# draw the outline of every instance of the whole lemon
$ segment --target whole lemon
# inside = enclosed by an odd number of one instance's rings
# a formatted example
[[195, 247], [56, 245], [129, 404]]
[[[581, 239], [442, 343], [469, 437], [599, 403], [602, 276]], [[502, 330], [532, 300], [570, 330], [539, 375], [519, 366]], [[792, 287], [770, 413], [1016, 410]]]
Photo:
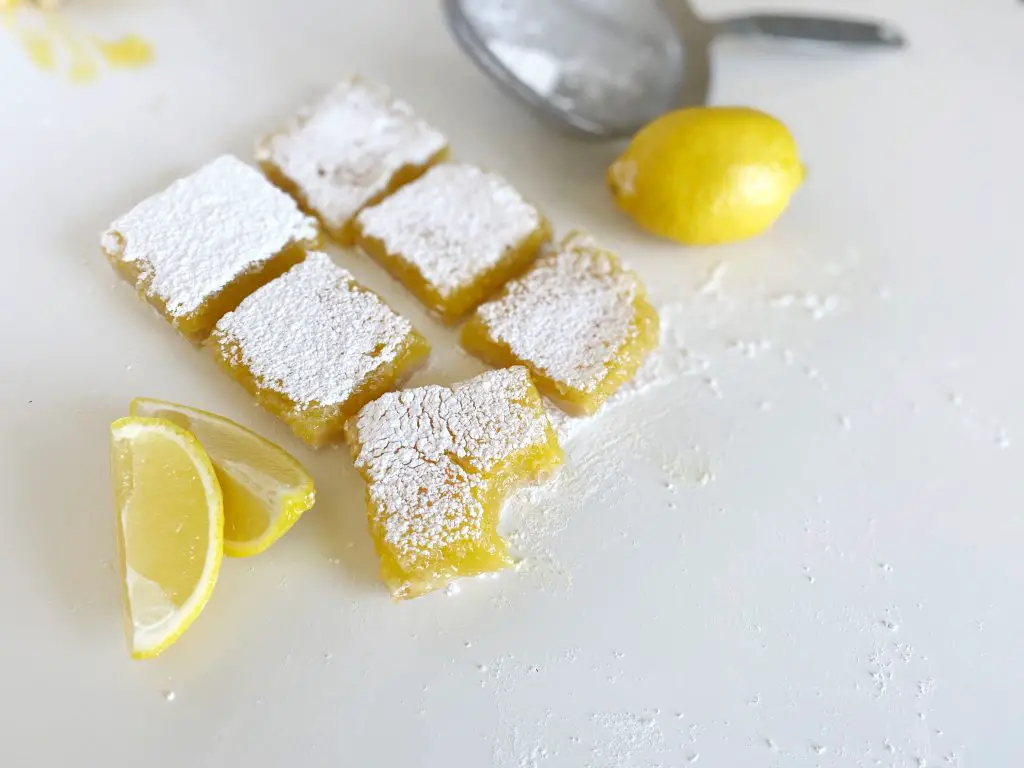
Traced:
[[805, 174], [794, 139], [782, 122], [756, 109], [737, 107], [702, 107], [683, 109], [663, 115], [642, 129], [608, 170], [608, 182], [618, 206], [644, 228], [653, 233], [685, 244], [700, 245], [724, 243], [748, 238], [763, 232], [780, 216]]

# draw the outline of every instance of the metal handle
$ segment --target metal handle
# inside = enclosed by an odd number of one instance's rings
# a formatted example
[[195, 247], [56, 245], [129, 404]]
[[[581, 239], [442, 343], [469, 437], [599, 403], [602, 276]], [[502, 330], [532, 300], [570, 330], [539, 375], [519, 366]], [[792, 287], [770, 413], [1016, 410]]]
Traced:
[[748, 36], [763, 36], [778, 39], [799, 40], [843, 46], [901, 48], [907, 43], [901, 32], [892, 25], [881, 23], [845, 19], [783, 14], [753, 14], [724, 19], [715, 24], [719, 31]]

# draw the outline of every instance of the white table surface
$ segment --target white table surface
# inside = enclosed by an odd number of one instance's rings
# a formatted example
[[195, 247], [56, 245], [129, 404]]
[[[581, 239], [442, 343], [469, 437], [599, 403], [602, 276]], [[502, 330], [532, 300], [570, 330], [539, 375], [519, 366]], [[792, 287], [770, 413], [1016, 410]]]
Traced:
[[[9, 32], [0, 31], [2, 238], [7, 267], [0, 289], [2, 328], [0, 570], [2, 682], [0, 766], [637, 766], [953, 766], [987, 768], [1020, 765], [1024, 563], [1022, 363], [1016, 334], [1024, 320], [1021, 185], [1024, 166], [1024, 7], [1010, 0], [820, 0], [814, 8], [884, 15], [904, 26], [914, 45], [898, 55], [822, 59], [729, 41], [717, 48], [714, 100], [764, 107], [792, 126], [811, 172], [807, 183], [771, 234], [741, 246], [687, 250], [650, 240], [614, 211], [601, 179], [617, 148], [577, 144], [553, 135], [494, 90], [450, 44], [432, 1], [81, 0], [76, 19], [97, 32], [139, 32], [158, 48], [154, 66], [77, 87], [31, 68]], [[449, 134], [459, 155], [503, 172], [546, 209], [559, 229], [586, 226], [636, 264], [681, 335], [687, 355], [678, 379], [626, 402], [576, 436], [565, 472], [537, 512], [515, 507], [506, 523], [530, 555], [523, 570], [407, 604], [393, 605], [379, 584], [357, 479], [345, 451], [308, 452], [133, 296], [98, 254], [97, 233], [136, 201], [224, 150], [247, 155], [252, 139], [350, 70], [387, 82]], [[141, 393], [186, 402], [237, 418], [297, 452], [317, 478], [320, 503], [287, 538], [259, 559], [226, 562], [213, 601], [181, 642], [157, 661], [131, 662], [122, 635], [107, 464], [107, 426]], [[338, 251], [336, 256], [421, 325], [440, 350], [418, 381], [451, 381], [479, 370], [403, 292], [364, 258]], [[740, 9], [741, 3], [708, 3], [706, 11]]]

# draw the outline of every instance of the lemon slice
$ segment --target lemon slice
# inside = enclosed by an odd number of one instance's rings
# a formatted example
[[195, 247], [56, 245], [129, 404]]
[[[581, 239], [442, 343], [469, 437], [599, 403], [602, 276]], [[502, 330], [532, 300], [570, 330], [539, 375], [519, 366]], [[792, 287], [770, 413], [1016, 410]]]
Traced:
[[200, 614], [212, 593], [223, 557], [222, 540], [224, 523], [222, 496], [213, 465], [196, 437], [167, 420], [127, 417], [114, 422], [111, 428], [111, 464], [116, 510], [118, 549], [122, 575], [127, 632], [132, 656], [139, 659], [155, 657], [176, 641]]
[[211, 458], [223, 493], [225, 518], [224, 553], [233, 557], [253, 556], [265, 550], [291, 528], [303, 513], [313, 506], [315, 499], [314, 481], [298, 461], [282, 449], [242, 426], [223, 417], [193, 408], [159, 400], [139, 398], [131, 403], [132, 416], [161, 418], [173, 422], [196, 436]]

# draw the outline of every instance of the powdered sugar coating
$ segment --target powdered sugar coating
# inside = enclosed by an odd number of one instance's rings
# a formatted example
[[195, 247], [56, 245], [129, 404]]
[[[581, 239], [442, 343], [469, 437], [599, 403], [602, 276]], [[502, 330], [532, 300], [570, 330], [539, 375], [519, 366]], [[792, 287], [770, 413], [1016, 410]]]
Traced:
[[377, 295], [359, 286], [350, 273], [335, 265], [325, 253], [313, 252], [302, 262], [252, 294], [238, 308], [221, 319], [214, 330], [213, 341], [233, 356], [235, 363], [243, 363], [260, 382], [261, 386], [284, 394], [299, 410], [313, 406], [343, 405], [378, 368], [392, 362], [406, 346], [413, 331], [412, 324], [389, 308]]
[[408, 263], [444, 298], [471, 284], [493, 269], [511, 252], [544, 225], [539, 210], [529, 204], [505, 179], [467, 164], [444, 164], [435, 167], [379, 204], [363, 211], [357, 219], [364, 236], [381, 241], [389, 253]]
[[497, 343], [507, 345], [512, 354], [548, 377], [583, 392], [593, 392], [604, 379], [616, 355], [633, 332], [637, 314], [635, 300], [644, 293], [639, 279], [633, 272], [623, 269], [614, 255], [597, 247], [589, 236], [574, 233], [567, 238], [557, 252], [544, 254], [526, 275], [509, 283], [502, 296], [481, 306], [476, 315]]
[[269, 136], [258, 145], [256, 154], [258, 162], [271, 164], [297, 188], [307, 204], [331, 230], [340, 230], [350, 222], [359, 210], [385, 193], [397, 173], [406, 166], [425, 166], [448, 146], [446, 138], [417, 115], [406, 102], [394, 99], [387, 88], [351, 78], [339, 84], [315, 104], [301, 111], [282, 132]]
[[148, 198], [113, 223], [101, 239], [104, 250], [113, 257], [135, 265], [148, 285], [148, 292], [162, 300], [170, 317], [181, 317], [194, 313], [244, 273], [259, 268], [293, 244], [313, 244], [319, 235], [316, 220], [301, 213], [294, 201], [267, 181], [258, 171], [229, 154], [216, 159], [192, 175], [176, 181], [164, 191]]
[[518, 367], [485, 373], [453, 387], [430, 386], [388, 394], [361, 409], [354, 426], [357, 467], [366, 475], [375, 524], [384, 531], [384, 539], [402, 568], [415, 569], [419, 562], [443, 551], [448, 547], [482, 538], [484, 511], [477, 495], [485, 483], [481, 476], [519, 453], [554, 440], [550, 425], [526, 369]]

